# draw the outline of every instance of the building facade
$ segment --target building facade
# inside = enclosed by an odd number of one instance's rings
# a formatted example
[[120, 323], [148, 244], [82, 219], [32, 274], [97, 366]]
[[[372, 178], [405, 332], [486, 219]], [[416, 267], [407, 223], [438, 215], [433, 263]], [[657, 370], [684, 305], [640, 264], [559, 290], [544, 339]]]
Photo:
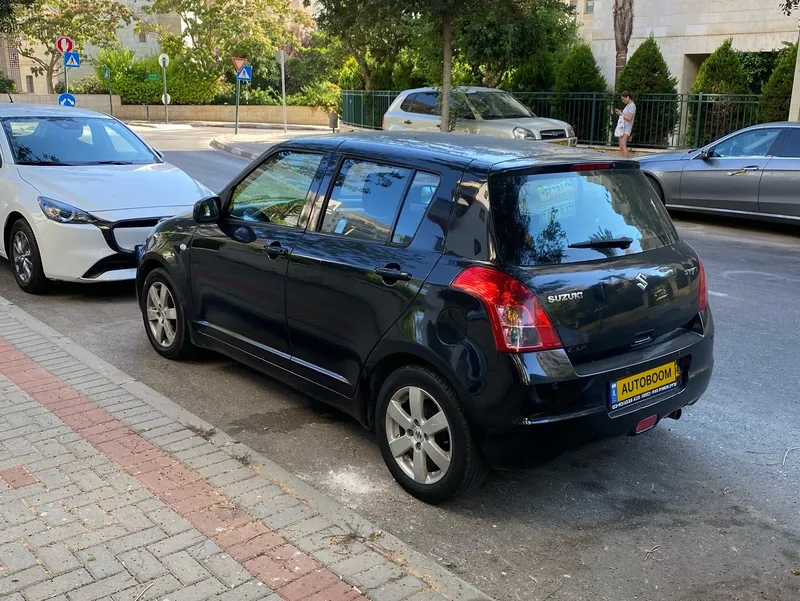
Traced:
[[[780, 49], [784, 42], [798, 42], [798, 18], [783, 15], [779, 0], [635, 0], [633, 33], [629, 46], [628, 57], [651, 34], [656, 38], [671, 72], [678, 80], [678, 91], [684, 93], [690, 90], [702, 62], [727, 38], [732, 38], [735, 50], [752, 52], [766, 52]], [[591, 46], [595, 57], [609, 85], [613, 86], [615, 78], [615, 45], [613, 19], [613, 0], [568, 0], [575, 7], [580, 26], [580, 34]]]

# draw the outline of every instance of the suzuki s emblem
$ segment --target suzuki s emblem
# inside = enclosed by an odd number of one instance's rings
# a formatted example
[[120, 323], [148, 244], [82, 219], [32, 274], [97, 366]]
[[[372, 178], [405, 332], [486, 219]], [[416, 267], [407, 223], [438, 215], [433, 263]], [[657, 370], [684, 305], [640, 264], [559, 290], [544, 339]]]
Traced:
[[637, 285], [642, 291], [646, 290], [648, 286], [648, 283], [647, 278], [644, 274], [640, 273], [639, 273], [637, 277], [636, 276]]

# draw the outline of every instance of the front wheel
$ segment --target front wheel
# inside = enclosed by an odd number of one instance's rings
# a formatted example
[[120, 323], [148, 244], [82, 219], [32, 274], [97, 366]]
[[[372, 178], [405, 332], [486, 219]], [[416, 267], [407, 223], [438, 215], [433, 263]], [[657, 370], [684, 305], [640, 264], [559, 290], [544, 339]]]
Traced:
[[143, 319], [146, 332], [152, 346], [158, 353], [167, 358], [176, 360], [185, 358], [190, 355], [194, 348], [189, 337], [183, 307], [179, 301], [173, 281], [165, 270], [158, 268], [148, 274], [143, 285], [141, 297]]
[[32, 294], [39, 294], [47, 291], [51, 284], [45, 275], [38, 245], [31, 227], [25, 220], [20, 218], [10, 228], [8, 243], [8, 255], [16, 282], [23, 291]]
[[436, 372], [423, 366], [409, 366], [397, 370], [387, 378], [380, 390], [376, 408], [376, 428], [380, 449], [387, 467], [397, 482], [410, 494], [427, 503], [439, 503], [457, 498], [477, 488], [485, 480], [488, 470], [482, 458], [459, 402], [451, 386]]

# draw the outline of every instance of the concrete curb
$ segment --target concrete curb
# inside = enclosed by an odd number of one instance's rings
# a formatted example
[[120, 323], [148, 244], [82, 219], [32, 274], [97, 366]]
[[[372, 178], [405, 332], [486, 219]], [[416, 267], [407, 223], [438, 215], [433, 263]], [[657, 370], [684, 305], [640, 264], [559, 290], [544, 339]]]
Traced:
[[[257, 451], [239, 442], [218, 429], [210, 442], [226, 452], [236, 451], [248, 453], [252, 458], [251, 466], [264, 476], [282, 483], [291, 494], [302, 499], [312, 508], [335, 524], [342, 524], [365, 539], [380, 534], [380, 544], [372, 547], [389, 561], [403, 568], [451, 601], [492, 601], [492, 598], [422, 554], [414, 550], [393, 535], [383, 532], [362, 516], [347, 508], [273, 462]], [[147, 404], [173, 419], [184, 424], [188, 423], [209, 429], [216, 427], [181, 407], [166, 397], [105, 361], [26, 312], [15, 304], [0, 296], [0, 309], [27, 327], [41, 335], [70, 355]]]
[[259, 157], [262, 153], [255, 152], [246, 150], [233, 144], [223, 141], [222, 136], [211, 140], [210, 145], [212, 148], [237, 156], [250, 160], [253, 160]]

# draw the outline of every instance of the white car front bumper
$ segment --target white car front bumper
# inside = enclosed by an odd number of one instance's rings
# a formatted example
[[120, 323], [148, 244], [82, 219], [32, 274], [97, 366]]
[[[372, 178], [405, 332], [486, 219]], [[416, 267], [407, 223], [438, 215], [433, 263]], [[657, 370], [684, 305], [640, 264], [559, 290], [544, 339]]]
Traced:
[[101, 228], [94, 225], [61, 224], [44, 218], [36, 220], [35, 232], [45, 274], [48, 279], [73, 282], [105, 282], [129, 280], [135, 279], [136, 269], [135, 245], [143, 244], [156, 221], [121, 222]]

